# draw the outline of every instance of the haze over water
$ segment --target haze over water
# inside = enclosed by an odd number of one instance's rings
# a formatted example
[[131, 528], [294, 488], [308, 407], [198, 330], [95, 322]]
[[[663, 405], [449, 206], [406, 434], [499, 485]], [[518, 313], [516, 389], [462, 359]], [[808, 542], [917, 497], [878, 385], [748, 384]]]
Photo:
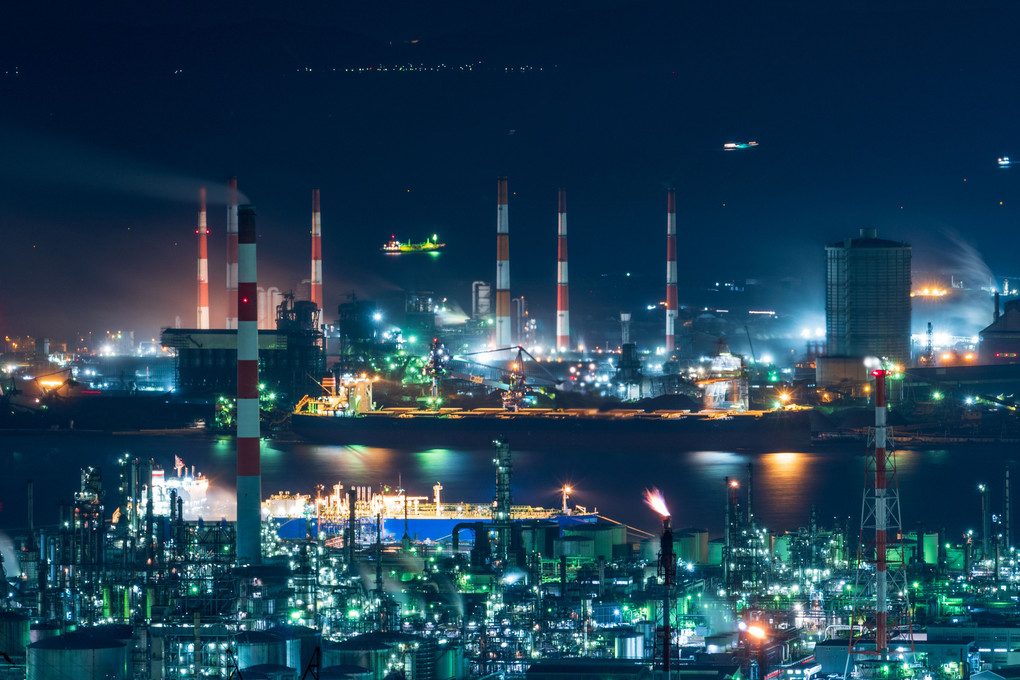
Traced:
[[[859, 526], [864, 475], [864, 446], [859, 445], [794, 452], [757, 454], [719, 451], [680, 451], [664, 454], [642, 453], [637, 442], [633, 450], [594, 455], [580, 449], [565, 451], [513, 451], [513, 503], [559, 508], [561, 487], [567, 483], [575, 489], [569, 502], [641, 529], [654, 532], [659, 521], [641, 499], [646, 487], [660, 488], [672, 513], [674, 528], [704, 527], [714, 536], [722, 534], [725, 477], [738, 479], [744, 501], [749, 463], [754, 467], [753, 507], [759, 522], [774, 532], [793, 530], [809, 524], [812, 505], [816, 505], [820, 526], [832, 526], [834, 517], [849, 518], [851, 527]], [[0, 532], [13, 533], [26, 526], [25, 480], [35, 480], [35, 521], [38, 526], [57, 522], [59, 502], [69, 502], [79, 485], [81, 467], [102, 467], [108, 516], [115, 508], [119, 456], [151, 457], [171, 475], [175, 454], [210, 478], [213, 498], [232, 502], [235, 482], [234, 438], [202, 435], [17, 434], [0, 432]], [[494, 495], [493, 450], [407, 449], [325, 446], [287, 440], [265, 440], [262, 445], [263, 497], [279, 491], [314, 494], [317, 485], [374, 486], [403, 484], [409, 495], [433, 497], [432, 485], [441, 481], [443, 502], [489, 503]], [[921, 520], [929, 531], [946, 525], [951, 541], [968, 529], [980, 530], [979, 482], [990, 485], [992, 513], [1001, 513], [1006, 466], [1016, 461], [1016, 446], [963, 446], [949, 450], [897, 451], [903, 527], [909, 531]]]

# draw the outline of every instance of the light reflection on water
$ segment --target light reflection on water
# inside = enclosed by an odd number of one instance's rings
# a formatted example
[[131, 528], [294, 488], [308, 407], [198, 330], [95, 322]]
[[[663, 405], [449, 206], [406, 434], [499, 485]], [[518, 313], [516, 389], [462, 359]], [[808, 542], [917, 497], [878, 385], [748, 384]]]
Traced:
[[[859, 522], [864, 474], [864, 447], [761, 454], [712, 451], [643, 454], [637, 441], [631, 451], [591, 454], [584, 451], [514, 451], [513, 503], [559, 508], [563, 484], [572, 486], [570, 502], [641, 528], [655, 530], [658, 517], [642, 500], [645, 488], [660, 488], [674, 518], [674, 527], [705, 527], [714, 535], [721, 534], [726, 477], [739, 481], [741, 503], [745, 503], [749, 463], [752, 467], [754, 513], [760, 523], [776, 532], [808, 525], [813, 504], [823, 525], [835, 517], [850, 517]], [[81, 466], [101, 466], [107, 490], [107, 512], [115, 507], [116, 458], [123, 453], [152, 458], [169, 471], [175, 454], [211, 479], [212, 486], [231, 493], [235, 482], [233, 438], [196, 436], [12, 434], [0, 434], [0, 530], [22, 527], [25, 522], [25, 479], [36, 479], [36, 516], [39, 523], [56, 522], [58, 502], [68, 501], [78, 485]], [[403, 484], [410, 494], [432, 497], [432, 485], [442, 482], [445, 502], [489, 503], [494, 493], [493, 450], [476, 450], [321, 446], [297, 441], [267, 440], [263, 442], [262, 470], [264, 496], [280, 490], [313, 494], [317, 485], [374, 486]], [[1013, 447], [977, 446], [937, 451], [897, 451], [897, 460], [903, 522], [908, 528], [921, 519], [932, 529], [945, 523], [952, 533], [979, 523], [980, 502], [974, 489], [979, 481], [990, 485], [993, 511], [1000, 511], [1005, 465], [1017, 455]]]

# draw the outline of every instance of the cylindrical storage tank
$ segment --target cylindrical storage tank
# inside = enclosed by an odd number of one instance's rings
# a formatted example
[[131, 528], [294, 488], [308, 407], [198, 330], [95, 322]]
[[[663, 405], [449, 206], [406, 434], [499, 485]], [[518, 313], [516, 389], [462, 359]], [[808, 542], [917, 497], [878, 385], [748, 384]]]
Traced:
[[603, 557], [608, 561], [613, 559], [616, 545], [626, 545], [626, 526], [608, 523], [598, 523], [596, 524], [583, 524], [564, 528], [564, 536], [581, 536], [589, 538], [593, 541], [592, 552], [593, 557]]
[[546, 520], [524, 520], [519, 523], [521, 530], [521, 539], [526, 553], [540, 553], [544, 556], [551, 555], [553, 551], [553, 541], [559, 537], [560, 531], [559, 527], [556, 523]]
[[564, 536], [554, 542], [554, 556], [577, 557], [581, 558], [594, 559], [594, 540], [585, 536]]
[[372, 677], [383, 677], [386, 672], [386, 667], [389, 660], [390, 646], [380, 642], [364, 641], [354, 638], [337, 643], [323, 644], [322, 650], [322, 666], [360, 666], [368, 669]]
[[253, 631], [246, 631], [235, 636], [238, 667], [242, 670], [251, 666], [266, 664], [282, 664], [286, 657], [285, 641], [278, 636], [263, 632]]
[[644, 634], [629, 630], [619, 632], [615, 638], [615, 656], [619, 659], [632, 659], [639, 660], [644, 659], [644, 645], [645, 639]]
[[47, 621], [31, 624], [29, 634], [30, 643], [34, 643], [44, 639], [50, 638], [60, 634], [61, 628], [59, 622]]
[[645, 643], [650, 646], [655, 644], [656, 628], [656, 624], [652, 621], [639, 621], [634, 624], [634, 629], [635, 633], [640, 635], [645, 639]]
[[361, 666], [353, 665], [337, 665], [324, 667], [320, 670], [319, 675], [320, 680], [372, 680], [372, 674], [369, 669]]
[[125, 680], [128, 676], [128, 647], [122, 642], [106, 636], [99, 636], [84, 632], [73, 632], [41, 640], [28, 646], [26, 680], [51, 680], [55, 678], [73, 678], [77, 680]]
[[723, 539], [716, 539], [709, 542], [707, 564], [714, 565], [721, 565], [723, 552], [725, 547], [725, 543]]
[[437, 649], [437, 654], [434, 665], [434, 677], [444, 680], [451, 678], [459, 678], [468, 677], [469, 673], [469, 666], [464, 654], [462, 646], [446, 644], [447, 645], [439, 645]]
[[704, 564], [708, 562], [709, 552], [709, 533], [707, 529], [703, 528], [690, 529], [697, 539], [697, 559], [691, 560], [696, 564]]
[[79, 631], [89, 633], [93, 635], [107, 637], [124, 643], [130, 646], [134, 636], [133, 626], [126, 624], [103, 624], [100, 625], [79, 629]]
[[698, 550], [698, 538], [692, 531], [687, 530], [674, 534], [674, 544], [677, 557], [680, 563], [697, 562]]
[[261, 664], [247, 667], [243, 669], [243, 676], [246, 679], [257, 674], [266, 678], [266, 680], [298, 680], [298, 671], [286, 665], [274, 664]]
[[321, 635], [316, 629], [303, 626], [291, 625], [281, 625], [271, 628], [267, 632], [278, 636], [284, 641], [285, 649], [285, 659], [281, 663], [302, 673], [311, 660], [315, 649], [321, 645]]
[[5, 651], [10, 657], [25, 657], [27, 648], [31, 640], [29, 630], [30, 621], [28, 616], [22, 612], [8, 611], [0, 611], [0, 651]]

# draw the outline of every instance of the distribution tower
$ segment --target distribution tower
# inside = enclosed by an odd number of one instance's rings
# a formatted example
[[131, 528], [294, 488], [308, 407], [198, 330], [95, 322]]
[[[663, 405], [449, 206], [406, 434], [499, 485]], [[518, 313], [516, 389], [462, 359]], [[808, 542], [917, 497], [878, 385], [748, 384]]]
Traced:
[[231, 177], [229, 181], [227, 201], [227, 225], [226, 229], [227, 243], [227, 261], [226, 278], [227, 300], [226, 329], [238, 329], [238, 198], [237, 177]]
[[570, 349], [569, 300], [568, 295], [568, 270], [566, 197], [564, 189], [559, 189], [558, 196], [558, 255], [557, 288], [556, 351], [566, 351]]
[[198, 292], [197, 329], [208, 330], [210, 321], [209, 312], [208, 239], [206, 200], [206, 190], [203, 186], [199, 191], [200, 207], [198, 217], [198, 227], [196, 231], [198, 235]]
[[509, 259], [508, 206], [507, 177], [498, 177], [497, 233], [496, 316], [496, 326], [495, 343], [497, 347], [506, 347], [511, 345], [510, 290]]
[[238, 208], [238, 282], [236, 303], [238, 312], [237, 338], [237, 556], [240, 564], [258, 564], [261, 558], [260, 413], [259, 408], [258, 329], [258, 312], [255, 211], [254, 206], [246, 205]]
[[678, 314], [676, 237], [676, 218], [675, 189], [669, 188], [667, 194], [667, 261], [666, 284], [666, 333], [665, 354], [669, 357], [676, 349], [675, 326]]
[[312, 196], [312, 218], [311, 235], [312, 239], [310, 293], [311, 302], [315, 303], [319, 308], [323, 310], [322, 262], [321, 235], [320, 191], [315, 187]]
[[[849, 641], [850, 655], [864, 655], [855, 662], [861, 667], [886, 663], [890, 659], [889, 640], [894, 634], [900, 636], [901, 646], [907, 646], [913, 653], [913, 638], [909, 621], [909, 605], [902, 543], [893, 545], [902, 530], [896, 473], [895, 455], [887, 446], [887, 370], [877, 369], [870, 372], [874, 379], [875, 419], [873, 452], [866, 457], [866, 480], [862, 507], [861, 538], [857, 545], [868, 548], [860, 557]], [[893, 622], [890, 617], [901, 613], [908, 617], [907, 621]], [[906, 623], [904, 629], [898, 623]]]

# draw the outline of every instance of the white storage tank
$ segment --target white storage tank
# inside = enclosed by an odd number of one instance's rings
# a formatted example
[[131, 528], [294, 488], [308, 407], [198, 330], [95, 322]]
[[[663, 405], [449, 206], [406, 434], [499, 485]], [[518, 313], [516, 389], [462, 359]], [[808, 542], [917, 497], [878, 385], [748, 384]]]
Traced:
[[97, 635], [83, 631], [67, 633], [29, 644], [27, 659], [27, 680], [50, 680], [54, 678], [74, 678], [78, 680], [127, 680], [129, 649], [123, 642], [104, 635]]
[[641, 660], [645, 658], [644, 645], [645, 637], [643, 633], [632, 630], [620, 631], [615, 638], [615, 657], [619, 659], [628, 659]]

